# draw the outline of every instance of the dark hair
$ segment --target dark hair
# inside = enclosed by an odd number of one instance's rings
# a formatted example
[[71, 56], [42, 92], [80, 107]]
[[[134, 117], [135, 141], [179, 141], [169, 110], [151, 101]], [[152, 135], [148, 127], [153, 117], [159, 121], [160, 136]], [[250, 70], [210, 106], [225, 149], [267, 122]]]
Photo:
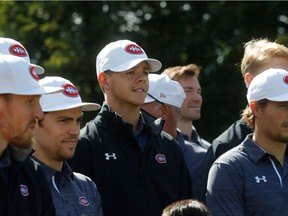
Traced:
[[187, 200], [181, 200], [173, 203], [166, 207], [163, 211], [162, 216], [209, 216], [211, 215], [204, 203], [201, 202], [197, 200], [189, 199], [185, 199]]

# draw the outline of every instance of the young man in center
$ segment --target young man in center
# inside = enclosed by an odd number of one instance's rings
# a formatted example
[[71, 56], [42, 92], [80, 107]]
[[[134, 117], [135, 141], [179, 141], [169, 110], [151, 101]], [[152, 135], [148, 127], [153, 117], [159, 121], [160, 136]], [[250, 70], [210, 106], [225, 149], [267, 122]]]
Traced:
[[148, 76], [149, 72], [157, 72], [161, 67], [161, 63], [157, 60], [148, 58], [144, 50], [134, 42], [127, 40], [120, 40], [108, 44], [98, 54], [96, 62], [97, 77], [100, 86], [103, 91], [105, 100], [100, 112], [93, 121], [89, 122], [81, 131], [80, 137], [74, 157], [70, 163], [74, 170], [91, 177], [95, 182], [102, 198], [102, 205], [104, 216], [124, 215], [129, 216], [159, 216], [165, 207], [175, 201], [192, 196], [189, 174], [180, 148], [175, 140], [169, 135], [162, 131], [162, 122], [151, 120], [151, 116], [139, 110], [148, 92], [149, 84]]

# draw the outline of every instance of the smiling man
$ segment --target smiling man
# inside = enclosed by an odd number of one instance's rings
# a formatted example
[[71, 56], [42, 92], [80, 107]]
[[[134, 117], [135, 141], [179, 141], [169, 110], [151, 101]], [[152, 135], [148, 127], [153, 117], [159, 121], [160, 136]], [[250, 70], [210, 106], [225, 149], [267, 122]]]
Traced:
[[157, 60], [148, 58], [143, 49], [134, 42], [127, 40], [120, 40], [108, 44], [100, 52], [97, 57], [96, 66], [98, 82], [103, 91], [105, 100], [101, 110], [94, 120], [89, 122], [81, 131], [79, 142], [74, 157], [70, 163], [73, 169], [90, 176], [96, 183], [103, 201], [103, 212], [105, 216], [116, 216], [120, 215], [133, 216], [159, 216], [164, 208], [169, 204], [177, 200], [191, 197], [190, 177], [180, 148], [172, 137], [162, 131], [162, 121], [156, 120], [140, 109], [148, 92], [149, 84], [148, 76], [149, 72], [157, 72], [161, 67], [161, 63]]
[[79, 173], [73, 172], [66, 161], [72, 158], [74, 154], [80, 132], [80, 123], [82, 119], [83, 111], [90, 111], [97, 110], [101, 107], [98, 104], [82, 102], [81, 98], [75, 86], [69, 81], [60, 77], [45, 77], [39, 81], [44, 86], [64, 87], [64, 91], [53, 95], [47, 95], [40, 98], [40, 103], [45, 114], [43, 119], [38, 122], [38, 126], [35, 133], [35, 146], [37, 150], [34, 155], [34, 159], [39, 162], [44, 170], [51, 189], [53, 201], [56, 211], [56, 216], [64, 216], [68, 215], [73, 216], [83, 215], [90, 216], [95, 215], [102, 216], [101, 199], [95, 184], [87, 177]]

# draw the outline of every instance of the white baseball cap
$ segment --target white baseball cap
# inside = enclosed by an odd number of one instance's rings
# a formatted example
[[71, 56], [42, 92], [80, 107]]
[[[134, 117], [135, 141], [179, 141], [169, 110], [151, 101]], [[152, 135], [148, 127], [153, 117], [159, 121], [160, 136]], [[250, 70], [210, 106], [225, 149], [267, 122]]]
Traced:
[[0, 55], [0, 94], [5, 94], [28, 95], [39, 95], [53, 93], [63, 91], [63, 88], [55, 87], [42, 87], [39, 82], [39, 78], [34, 71], [34, 67], [30, 65], [27, 61], [22, 58], [16, 57], [12, 55]]
[[29, 55], [27, 51], [23, 45], [19, 42], [13, 39], [9, 38], [0, 37], [0, 55], [11, 55], [19, 57], [21, 57], [27, 61], [32, 66], [35, 68], [35, 73], [38, 74], [42, 74], [45, 72], [44, 68], [40, 66], [35, 64], [31, 64]]
[[48, 112], [64, 110], [70, 109], [78, 107], [82, 107], [83, 112], [84, 111], [91, 111], [100, 109], [100, 105], [96, 103], [92, 103], [82, 102], [81, 98], [76, 87], [68, 80], [61, 77], [55, 76], [47, 76], [39, 81], [42, 86], [47, 86], [60, 87], [64, 88], [64, 91], [56, 94], [50, 95], [44, 95], [40, 98], [40, 102], [43, 112]]
[[145, 99], [145, 103], [149, 103], [154, 101], [156, 100], [162, 103], [172, 105], [176, 107], [181, 108], [183, 102], [186, 97], [186, 95], [181, 85], [176, 81], [171, 80], [167, 75], [151, 74], [149, 74], [149, 87], [148, 94]]
[[138, 64], [144, 61], [148, 63], [150, 72], [155, 72], [159, 70], [162, 66], [159, 60], [148, 58], [144, 50], [138, 45], [136, 43], [129, 40], [117, 40], [119, 41], [112, 42], [107, 45], [101, 50], [96, 59], [96, 67], [97, 75], [102, 72], [109, 70], [116, 72], [121, 72], [126, 71], [134, 67]]
[[287, 71], [283, 69], [277, 69], [271, 68], [267, 70], [266, 70], [255, 77], [250, 84], [248, 88], [247, 98], [249, 105], [251, 101], [258, 101], [263, 99], [267, 99], [271, 101], [277, 101], [281, 102], [284, 101], [288, 101], [288, 71]]

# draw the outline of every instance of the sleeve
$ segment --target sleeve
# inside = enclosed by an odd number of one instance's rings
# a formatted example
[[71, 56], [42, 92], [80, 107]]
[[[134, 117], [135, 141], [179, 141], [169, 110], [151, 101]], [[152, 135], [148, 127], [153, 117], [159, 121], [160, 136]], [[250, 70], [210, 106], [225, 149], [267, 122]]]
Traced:
[[209, 173], [208, 178], [206, 198], [206, 202], [209, 209], [212, 215], [223, 216], [245, 216], [243, 196], [243, 190], [244, 186], [243, 181], [243, 176], [241, 176], [242, 171], [232, 164], [224, 164], [215, 162], [212, 166]]

